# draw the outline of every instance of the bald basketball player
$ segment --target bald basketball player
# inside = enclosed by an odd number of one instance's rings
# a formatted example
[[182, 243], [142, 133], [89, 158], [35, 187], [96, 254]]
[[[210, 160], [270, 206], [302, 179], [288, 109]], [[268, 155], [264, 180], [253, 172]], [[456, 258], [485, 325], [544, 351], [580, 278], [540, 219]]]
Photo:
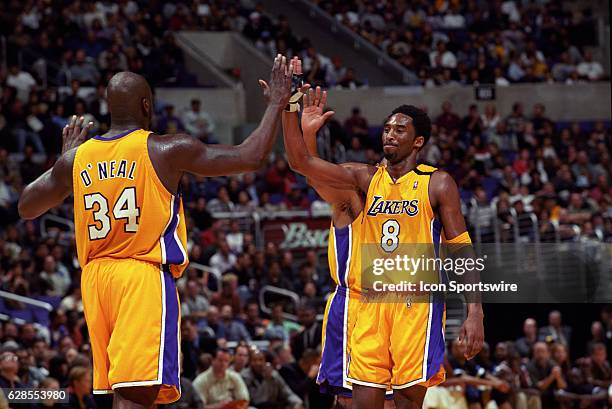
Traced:
[[82, 268], [81, 285], [85, 315], [91, 338], [94, 366], [94, 394], [114, 393], [113, 408], [147, 408], [158, 403], [169, 403], [180, 399], [179, 339], [180, 323], [178, 296], [174, 281], [187, 266], [186, 231], [179, 182], [184, 173], [205, 176], [229, 175], [257, 170], [264, 164], [277, 134], [282, 112], [291, 98], [293, 67], [297, 62], [278, 55], [274, 61], [269, 84], [261, 81], [268, 104], [259, 126], [244, 142], [237, 146], [207, 145], [185, 134], [159, 135], [149, 132], [153, 110], [152, 91], [144, 78], [131, 72], [119, 72], [109, 82], [107, 92], [111, 121], [110, 131], [84, 142], [89, 127], [75, 117], [63, 131], [64, 143], [62, 154], [53, 167], [25, 188], [19, 202], [19, 212], [22, 218], [31, 219], [60, 204], [73, 192], [74, 198], [75, 232], [78, 256]]

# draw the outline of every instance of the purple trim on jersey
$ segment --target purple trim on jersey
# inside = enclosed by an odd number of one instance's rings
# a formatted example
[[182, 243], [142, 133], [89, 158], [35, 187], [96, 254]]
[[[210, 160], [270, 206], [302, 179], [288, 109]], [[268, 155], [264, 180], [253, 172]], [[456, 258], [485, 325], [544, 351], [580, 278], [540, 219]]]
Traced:
[[346, 287], [348, 287], [347, 278], [347, 265], [350, 261], [348, 258], [349, 254], [350, 238], [350, 226], [348, 225], [341, 228], [334, 228], [335, 244], [337, 259], [337, 270], [339, 285]]
[[[439, 370], [442, 363], [443, 365], [445, 345], [443, 333], [443, 320], [445, 303], [441, 300], [433, 300], [429, 307], [433, 309], [432, 313], [431, 328], [429, 328], [429, 348], [427, 360], [427, 372], [426, 376], [427, 380], [434, 376]], [[440, 250], [441, 224], [438, 219], [434, 219], [432, 237], [436, 257], [439, 257]], [[447, 281], [443, 269], [440, 273], [442, 281]]]
[[167, 385], [174, 385], [180, 392], [179, 363], [180, 358], [179, 353], [178, 335], [179, 327], [179, 305], [178, 296], [174, 280], [171, 274], [167, 270], [163, 272], [165, 291], [165, 306], [166, 310], [165, 325], [163, 363], [162, 384]]
[[181, 201], [180, 195], [178, 195], [174, 196], [172, 210], [171, 221], [162, 238], [166, 256], [165, 264], [174, 264], [179, 265], [184, 262], [184, 256], [179, 244], [174, 236], [179, 222], [179, 212]]
[[445, 344], [443, 330], [444, 302], [434, 301], [429, 306], [433, 309], [432, 314], [431, 327], [429, 330], [429, 347], [427, 361], [427, 372], [426, 376], [427, 380], [437, 374], [444, 361]]
[[321, 384], [326, 381], [330, 386], [342, 388], [343, 384], [344, 335], [344, 314], [346, 302], [346, 288], [337, 285], [336, 292], [328, 310], [325, 333], [325, 339], [322, 354], [320, 369], [317, 378], [317, 383]]
[[103, 141], [111, 141], [119, 139], [141, 128], [135, 128], [113, 136], [111, 137], [102, 137], [101, 135], [97, 135], [92, 138], [93, 139]]

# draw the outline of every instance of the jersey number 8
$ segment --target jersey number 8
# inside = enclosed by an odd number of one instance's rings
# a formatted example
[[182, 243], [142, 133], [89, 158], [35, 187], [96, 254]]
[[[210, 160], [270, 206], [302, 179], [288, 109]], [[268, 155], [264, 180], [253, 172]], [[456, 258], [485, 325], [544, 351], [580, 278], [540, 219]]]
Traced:
[[398, 221], [394, 219], [389, 219], [383, 223], [382, 228], [381, 246], [385, 252], [392, 252], [396, 250], [399, 244], [399, 240], [400, 226]]
[[[106, 238], [111, 230], [111, 220], [109, 214], [109, 207], [108, 200], [100, 193], [93, 193], [84, 196], [85, 210], [93, 210], [96, 203], [98, 206], [98, 210], [94, 211], [93, 215], [94, 219], [99, 224], [92, 224], [88, 225], [89, 236], [90, 240], [97, 240]], [[127, 219], [123, 230], [127, 233], [136, 233], [138, 230], [138, 219], [140, 211], [136, 203], [136, 191], [135, 187], [128, 187], [124, 189], [113, 207], [113, 216], [116, 220]]]

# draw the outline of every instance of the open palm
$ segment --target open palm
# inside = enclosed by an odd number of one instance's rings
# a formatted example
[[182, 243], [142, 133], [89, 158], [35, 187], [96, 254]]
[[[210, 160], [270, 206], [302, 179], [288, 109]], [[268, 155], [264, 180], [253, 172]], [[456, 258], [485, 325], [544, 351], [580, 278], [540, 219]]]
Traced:
[[323, 113], [327, 98], [327, 91], [322, 91], [320, 87], [316, 87], [316, 89], [309, 89], [307, 93], [305, 93], [303, 101], [303, 107], [301, 121], [302, 129], [304, 133], [316, 133], [334, 113], [333, 111], [324, 112]]

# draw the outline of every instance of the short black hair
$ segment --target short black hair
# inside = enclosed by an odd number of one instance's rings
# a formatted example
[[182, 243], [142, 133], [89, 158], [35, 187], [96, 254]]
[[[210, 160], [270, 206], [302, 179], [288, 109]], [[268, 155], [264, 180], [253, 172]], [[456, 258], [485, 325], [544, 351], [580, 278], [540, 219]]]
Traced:
[[415, 129], [416, 136], [423, 136], [424, 140], [424, 144], [423, 145], [427, 144], [431, 134], [431, 121], [429, 117], [426, 112], [419, 108], [415, 106], [411, 105], [401, 105], [393, 110], [391, 114], [387, 119], [396, 114], [403, 114], [412, 118], [412, 123]]

